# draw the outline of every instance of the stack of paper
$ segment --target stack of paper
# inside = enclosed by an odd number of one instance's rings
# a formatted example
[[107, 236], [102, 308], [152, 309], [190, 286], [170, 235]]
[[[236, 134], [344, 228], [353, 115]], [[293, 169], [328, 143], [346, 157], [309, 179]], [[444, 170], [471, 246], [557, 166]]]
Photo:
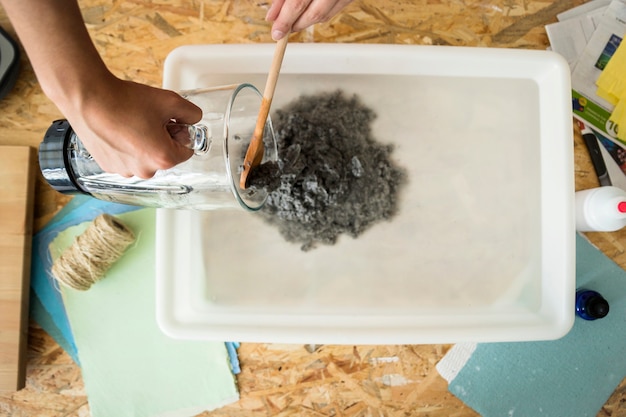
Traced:
[[570, 65], [572, 71], [573, 109], [574, 115], [595, 129], [614, 139], [617, 138], [617, 127], [610, 119], [611, 113], [614, 109], [614, 104], [597, 94], [596, 82], [620, 44], [626, 32], [626, 0], [595, 0], [556, 16], [559, 22], [545, 26], [553, 50], [563, 55]]
[[[154, 210], [111, 203], [80, 195], [74, 198], [46, 227], [36, 234], [33, 240], [33, 255], [31, 303], [31, 315], [70, 355], [80, 365], [93, 416], [128, 415], [150, 417], [190, 416], [237, 400], [238, 394], [234, 374], [239, 372], [235, 343], [227, 343], [172, 340], [164, 335], [156, 324], [154, 301]], [[88, 224], [94, 217], [103, 212], [120, 217], [138, 236], [137, 241], [111, 269], [103, 280], [87, 291], [81, 292], [58, 286], [49, 272], [53, 258], [59, 255]]]
[[[141, 209], [116, 216], [137, 235], [137, 240], [111, 268], [103, 279], [95, 284], [87, 291], [79, 291], [62, 286], [60, 288], [80, 359], [82, 373], [92, 416], [101, 417], [129, 415], [139, 417], [188, 417], [232, 403], [239, 398], [235, 380], [231, 370], [228, 352], [225, 344], [220, 342], [174, 340], [163, 334], [157, 325], [155, 315], [154, 275], [155, 209]], [[56, 258], [86, 229], [90, 222], [85, 222], [62, 231], [50, 244], [52, 259]]]
[[626, 53], [617, 53], [618, 49], [626, 50], [626, 42], [623, 48], [619, 48], [626, 31], [626, 0], [594, 0], [557, 15], [558, 22], [545, 26], [552, 50], [563, 55], [570, 65], [572, 76], [573, 115], [592, 129], [607, 151], [622, 170], [626, 172], [626, 128], [619, 130], [620, 115], [626, 105], [626, 99], [618, 108], [619, 98], [612, 95], [618, 84], [613, 81], [616, 77], [621, 80], [626, 69], [624, 60], [620, 60], [620, 56]]

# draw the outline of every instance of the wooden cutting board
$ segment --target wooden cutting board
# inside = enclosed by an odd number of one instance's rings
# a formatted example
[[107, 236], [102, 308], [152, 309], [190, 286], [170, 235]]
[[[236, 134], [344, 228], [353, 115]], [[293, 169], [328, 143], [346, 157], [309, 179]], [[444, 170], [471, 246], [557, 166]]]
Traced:
[[25, 383], [26, 350], [27, 342], [30, 271], [34, 194], [34, 158], [35, 152], [32, 148], [24, 146], [0, 146], [0, 392], [8, 392], [22, 389]]

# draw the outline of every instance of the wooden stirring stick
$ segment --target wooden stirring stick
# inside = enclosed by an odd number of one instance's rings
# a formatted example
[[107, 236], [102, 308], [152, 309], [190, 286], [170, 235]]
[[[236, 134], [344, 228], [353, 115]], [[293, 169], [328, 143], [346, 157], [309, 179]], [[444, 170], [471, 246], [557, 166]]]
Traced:
[[264, 153], [263, 136], [265, 125], [270, 109], [273, 96], [288, 40], [288, 33], [283, 38], [278, 41], [276, 47], [266, 83], [261, 105], [252, 139], [247, 150], [244, 160], [243, 169], [240, 179], [240, 188], [246, 189], [249, 175], [252, 170], [258, 166], [263, 158]]

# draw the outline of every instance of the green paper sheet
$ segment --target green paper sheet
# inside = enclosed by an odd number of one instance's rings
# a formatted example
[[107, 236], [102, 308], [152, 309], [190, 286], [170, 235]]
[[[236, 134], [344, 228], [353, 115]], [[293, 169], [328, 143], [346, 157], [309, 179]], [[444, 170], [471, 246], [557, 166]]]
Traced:
[[[220, 342], [186, 341], [172, 339], [163, 334], [156, 322], [154, 268], [155, 236], [155, 209], [144, 209], [116, 216], [137, 235], [136, 241], [112, 267], [104, 278], [86, 291], [78, 291], [62, 286], [62, 295], [76, 343], [92, 417], [130, 416], [139, 417], [189, 417], [238, 400], [238, 393], [225, 344]], [[90, 223], [84, 223], [64, 230], [50, 245], [51, 256], [56, 259]]]

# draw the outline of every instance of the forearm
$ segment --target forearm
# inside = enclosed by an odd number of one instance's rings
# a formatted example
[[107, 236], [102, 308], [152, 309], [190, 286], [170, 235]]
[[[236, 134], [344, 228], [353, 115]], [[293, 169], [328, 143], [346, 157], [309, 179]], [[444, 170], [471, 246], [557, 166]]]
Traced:
[[112, 76], [101, 59], [90, 38], [85, 26], [76, 0], [0, 0], [17, 33], [20, 40], [26, 51], [38, 79], [45, 94], [60, 107], [82, 108], [86, 92], [93, 91], [100, 81]]

